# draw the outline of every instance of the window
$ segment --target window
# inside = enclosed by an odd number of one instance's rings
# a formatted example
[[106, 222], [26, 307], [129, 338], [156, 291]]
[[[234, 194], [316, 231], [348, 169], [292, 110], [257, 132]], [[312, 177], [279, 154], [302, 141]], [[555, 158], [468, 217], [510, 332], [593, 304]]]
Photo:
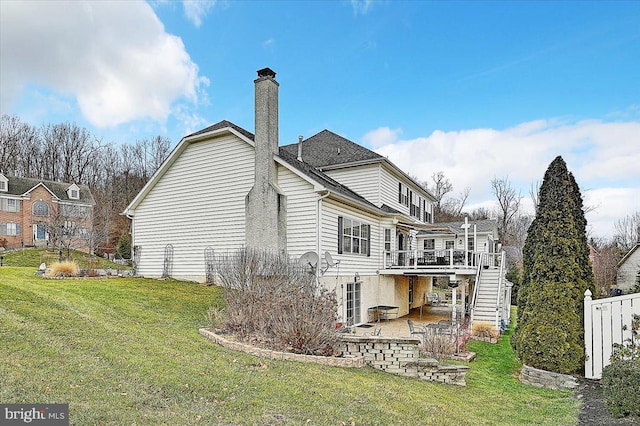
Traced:
[[421, 208], [422, 198], [410, 191], [410, 214], [415, 217], [419, 219], [421, 218]]
[[348, 218], [338, 217], [338, 253], [347, 253], [360, 254], [370, 256], [370, 225], [365, 224]]
[[89, 237], [89, 230], [86, 228], [79, 228], [78, 231], [79, 238], [84, 239], [88, 239]]
[[72, 221], [67, 221], [67, 219], [64, 223], [63, 231], [63, 235], [67, 236], [71, 236], [75, 234], [76, 232], [76, 223]]
[[20, 210], [20, 200], [14, 199], [1, 198], [0, 208], [1, 210], [9, 212], [19, 212]]
[[49, 216], [49, 205], [44, 202], [40, 200], [33, 204], [33, 215], [36, 216]]
[[65, 204], [61, 204], [61, 214], [66, 217], [73, 217], [84, 218], [88, 217], [88, 208], [85, 206], [81, 206]]
[[0, 191], [5, 192], [7, 191], [7, 184], [4, 180], [0, 180]]
[[76, 184], [72, 184], [67, 190], [68, 197], [75, 200], [79, 199], [79, 188]]
[[455, 247], [455, 241], [451, 240], [449, 241], [445, 241], [445, 247], [447, 250], [454, 249]]
[[386, 251], [390, 251], [391, 249], [391, 229], [387, 228], [385, 228], [384, 231], [384, 250]]
[[16, 223], [8, 223], [4, 224], [0, 224], [0, 235], [14, 236], [18, 236], [21, 235], [21, 225]]
[[398, 198], [399, 203], [408, 207], [409, 205], [409, 191], [408, 187], [407, 187], [401, 183], [399, 183], [399, 200]]
[[469, 237], [467, 247], [468, 247], [468, 251], [474, 251], [474, 241], [473, 237]]
[[436, 240], [432, 238], [426, 238], [428, 239], [424, 240], [424, 249], [427, 250], [435, 250], [436, 246]]

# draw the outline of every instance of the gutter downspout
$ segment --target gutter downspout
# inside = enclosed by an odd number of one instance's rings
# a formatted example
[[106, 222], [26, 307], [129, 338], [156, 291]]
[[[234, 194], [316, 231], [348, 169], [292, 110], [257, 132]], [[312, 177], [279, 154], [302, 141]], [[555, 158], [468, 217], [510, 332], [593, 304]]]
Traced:
[[[135, 257], [135, 226], [134, 215], [128, 214], [130, 213], [125, 213], [124, 216], [131, 220], [131, 239], [130, 243], [131, 251], [131, 260], [133, 264]], [[134, 265], [134, 269], [137, 273], [137, 265]]]
[[[323, 195], [318, 197], [317, 202], [317, 218], [316, 241], [316, 246], [317, 252], [321, 263], [321, 237], [322, 215], [322, 210], [321, 208], [322, 200], [326, 198], [331, 194], [329, 190]], [[316, 274], [319, 278], [319, 272], [321, 268], [317, 266], [316, 270]], [[336, 285], [337, 288], [337, 282]]]

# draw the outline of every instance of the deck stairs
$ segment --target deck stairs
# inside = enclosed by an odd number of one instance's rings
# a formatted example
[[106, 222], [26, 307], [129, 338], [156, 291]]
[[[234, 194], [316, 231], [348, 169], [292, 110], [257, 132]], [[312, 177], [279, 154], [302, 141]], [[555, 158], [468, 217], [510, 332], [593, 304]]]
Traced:
[[[505, 301], [510, 305], [510, 294], [510, 284], [504, 276], [505, 272], [504, 268], [500, 266], [480, 266], [477, 273], [476, 282], [477, 283], [472, 300], [471, 311], [471, 326], [482, 324], [488, 325], [499, 332], [503, 318], [506, 324], [509, 320], [509, 306], [505, 306]], [[497, 262], [503, 266], [505, 262]]]

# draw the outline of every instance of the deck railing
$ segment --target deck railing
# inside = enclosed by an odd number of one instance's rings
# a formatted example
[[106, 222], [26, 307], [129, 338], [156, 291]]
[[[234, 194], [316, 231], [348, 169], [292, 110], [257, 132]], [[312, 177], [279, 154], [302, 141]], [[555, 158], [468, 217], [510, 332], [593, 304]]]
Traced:
[[476, 252], [464, 250], [446, 249], [438, 250], [393, 250], [384, 252], [385, 266], [386, 269], [420, 269], [437, 267], [444, 268], [454, 268], [459, 267], [476, 268], [479, 262], [480, 252]]

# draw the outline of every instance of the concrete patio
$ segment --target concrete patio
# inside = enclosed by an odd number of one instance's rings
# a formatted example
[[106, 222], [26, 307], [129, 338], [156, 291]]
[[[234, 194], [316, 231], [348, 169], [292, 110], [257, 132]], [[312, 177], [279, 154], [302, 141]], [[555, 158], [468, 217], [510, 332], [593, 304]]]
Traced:
[[451, 321], [451, 306], [428, 306], [424, 305], [421, 319], [420, 314], [420, 308], [414, 308], [410, 310], [409, 314], [396, 319], [382, 320], [375, 322], [363, 324], [359, 326], [354, 327], [354, 335], [371, 335], [376, 329], [380, 328], [380, 335], [386, 337], [411, 337], [407, 320], [411, 319], [416, 326], [423, 326], [430, 324], [437, 323], [442, 320]]

